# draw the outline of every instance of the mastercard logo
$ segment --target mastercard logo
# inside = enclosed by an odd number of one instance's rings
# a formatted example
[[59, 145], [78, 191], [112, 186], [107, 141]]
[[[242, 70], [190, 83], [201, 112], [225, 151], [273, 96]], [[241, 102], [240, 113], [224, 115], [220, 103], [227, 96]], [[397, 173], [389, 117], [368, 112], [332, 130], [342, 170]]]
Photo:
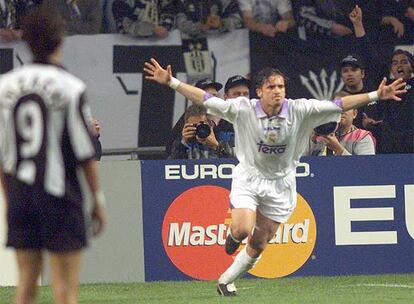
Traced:
[[[162, 227], [162, 239], [164, 248], [172, 263], [181, 271], [192, 278], [202, 280], [216, 280], [233, 262], [235, 256], [228, 256], [224, 251], [224, 245], [231, 219], [231, 214], [229, 208], [229, 190], [222, 187], [209, 185], [195, 187], [185, 191], [172, 202], [165, 215]], [[249, 272], [253, 275], [265, 278], [274, 278], [289, 275], [301, 267], [311, 255], [316, 241], [316, 223], [312, 210], [304, 199], [298, 194], [297, 207], [288, 223], [280, 226], [274, 238], [270, 242], [257, 266]]]

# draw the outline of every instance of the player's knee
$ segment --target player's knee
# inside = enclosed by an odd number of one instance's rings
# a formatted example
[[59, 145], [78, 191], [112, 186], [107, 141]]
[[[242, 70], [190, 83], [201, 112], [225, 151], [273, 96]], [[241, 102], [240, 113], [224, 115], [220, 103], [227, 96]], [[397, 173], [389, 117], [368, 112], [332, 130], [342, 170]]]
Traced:
[[234, 238], [241, 241], [242, 240], [243, 240], [247, 237], [249, 233], [248, 229], [244, 228], [245, 227], [232, 226], [231, 229], [231, 234], [233, 237]]
[[257, 239], [251, 238], [249, 242], [249, 246], [258, 253], [261, 254], [259, 253], [263, 252], [266, 247], [267, 243], [265, 239]]

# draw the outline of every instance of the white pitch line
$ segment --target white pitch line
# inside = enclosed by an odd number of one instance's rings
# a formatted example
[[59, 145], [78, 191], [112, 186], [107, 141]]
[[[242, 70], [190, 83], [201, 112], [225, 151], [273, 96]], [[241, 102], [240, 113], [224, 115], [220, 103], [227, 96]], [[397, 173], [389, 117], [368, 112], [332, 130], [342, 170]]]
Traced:
[[413, 289], [414, 287], [414, 285], [398, 284], [380, 284], [370, 283], [367, 283], [363, 284], [354, 284], [349, 286], [353, 286], [370, 287], [382, 287], [399, 288], [408, 288]]
[[254, 289], [256, 287], [237, 287], [238, 290]]

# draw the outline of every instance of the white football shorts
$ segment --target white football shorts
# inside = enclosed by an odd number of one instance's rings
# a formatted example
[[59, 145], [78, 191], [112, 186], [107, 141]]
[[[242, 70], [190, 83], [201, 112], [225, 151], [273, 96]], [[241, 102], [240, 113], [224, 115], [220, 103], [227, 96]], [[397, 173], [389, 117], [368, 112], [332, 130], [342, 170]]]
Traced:
[[280, 223], [285, 223], [289, 218], [293, 212], [296, 206], [296, 188], [295, 169], [282, 179], [265, 179], [249, 173], [240, 164], [234, 169], [230, 197], [231, 208], [247, 208], [254, 211], [259, 210], [261, 214], [270, 219]]

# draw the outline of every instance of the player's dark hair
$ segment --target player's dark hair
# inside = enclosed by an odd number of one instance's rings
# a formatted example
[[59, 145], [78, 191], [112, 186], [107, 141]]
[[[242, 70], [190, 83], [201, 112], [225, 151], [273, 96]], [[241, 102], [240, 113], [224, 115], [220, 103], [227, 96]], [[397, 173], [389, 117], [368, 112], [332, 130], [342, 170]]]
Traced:
[[203, 106], [192, 104], [194, 105], [189, 106], [186, 111], [184, 117], [186, 123], [190, 117], [197, 116], [202, 116], [207, 114], [206, 108]]
[[256, 81], [254, 81], [256, 89], [261, 88], [268, 79], [273, 76], [280, 76], [284, 79], [285, 85], [286, 87], [288, 79], [279, 69], [278, 69], [267, 67], [265, 67], [257, 73], [254, 79]]
[[414, 69], [414, 59], [413, 54], [405, 50], [399, 49], [398, 49], [394, 51], [391, 58], [393, 59], [395, 55], [405, 55], [407, 58], [412, 68]]
[[41, 8], [37, 8], [32, 10], [23, 18], [21, 28], [23, 32], [22, 38], [27, 42], [33, 54], [35, 62], [47, 63], [49, 56], [61, 45], [65, 30], [65, 25], [63, 19], [55, 12]]

